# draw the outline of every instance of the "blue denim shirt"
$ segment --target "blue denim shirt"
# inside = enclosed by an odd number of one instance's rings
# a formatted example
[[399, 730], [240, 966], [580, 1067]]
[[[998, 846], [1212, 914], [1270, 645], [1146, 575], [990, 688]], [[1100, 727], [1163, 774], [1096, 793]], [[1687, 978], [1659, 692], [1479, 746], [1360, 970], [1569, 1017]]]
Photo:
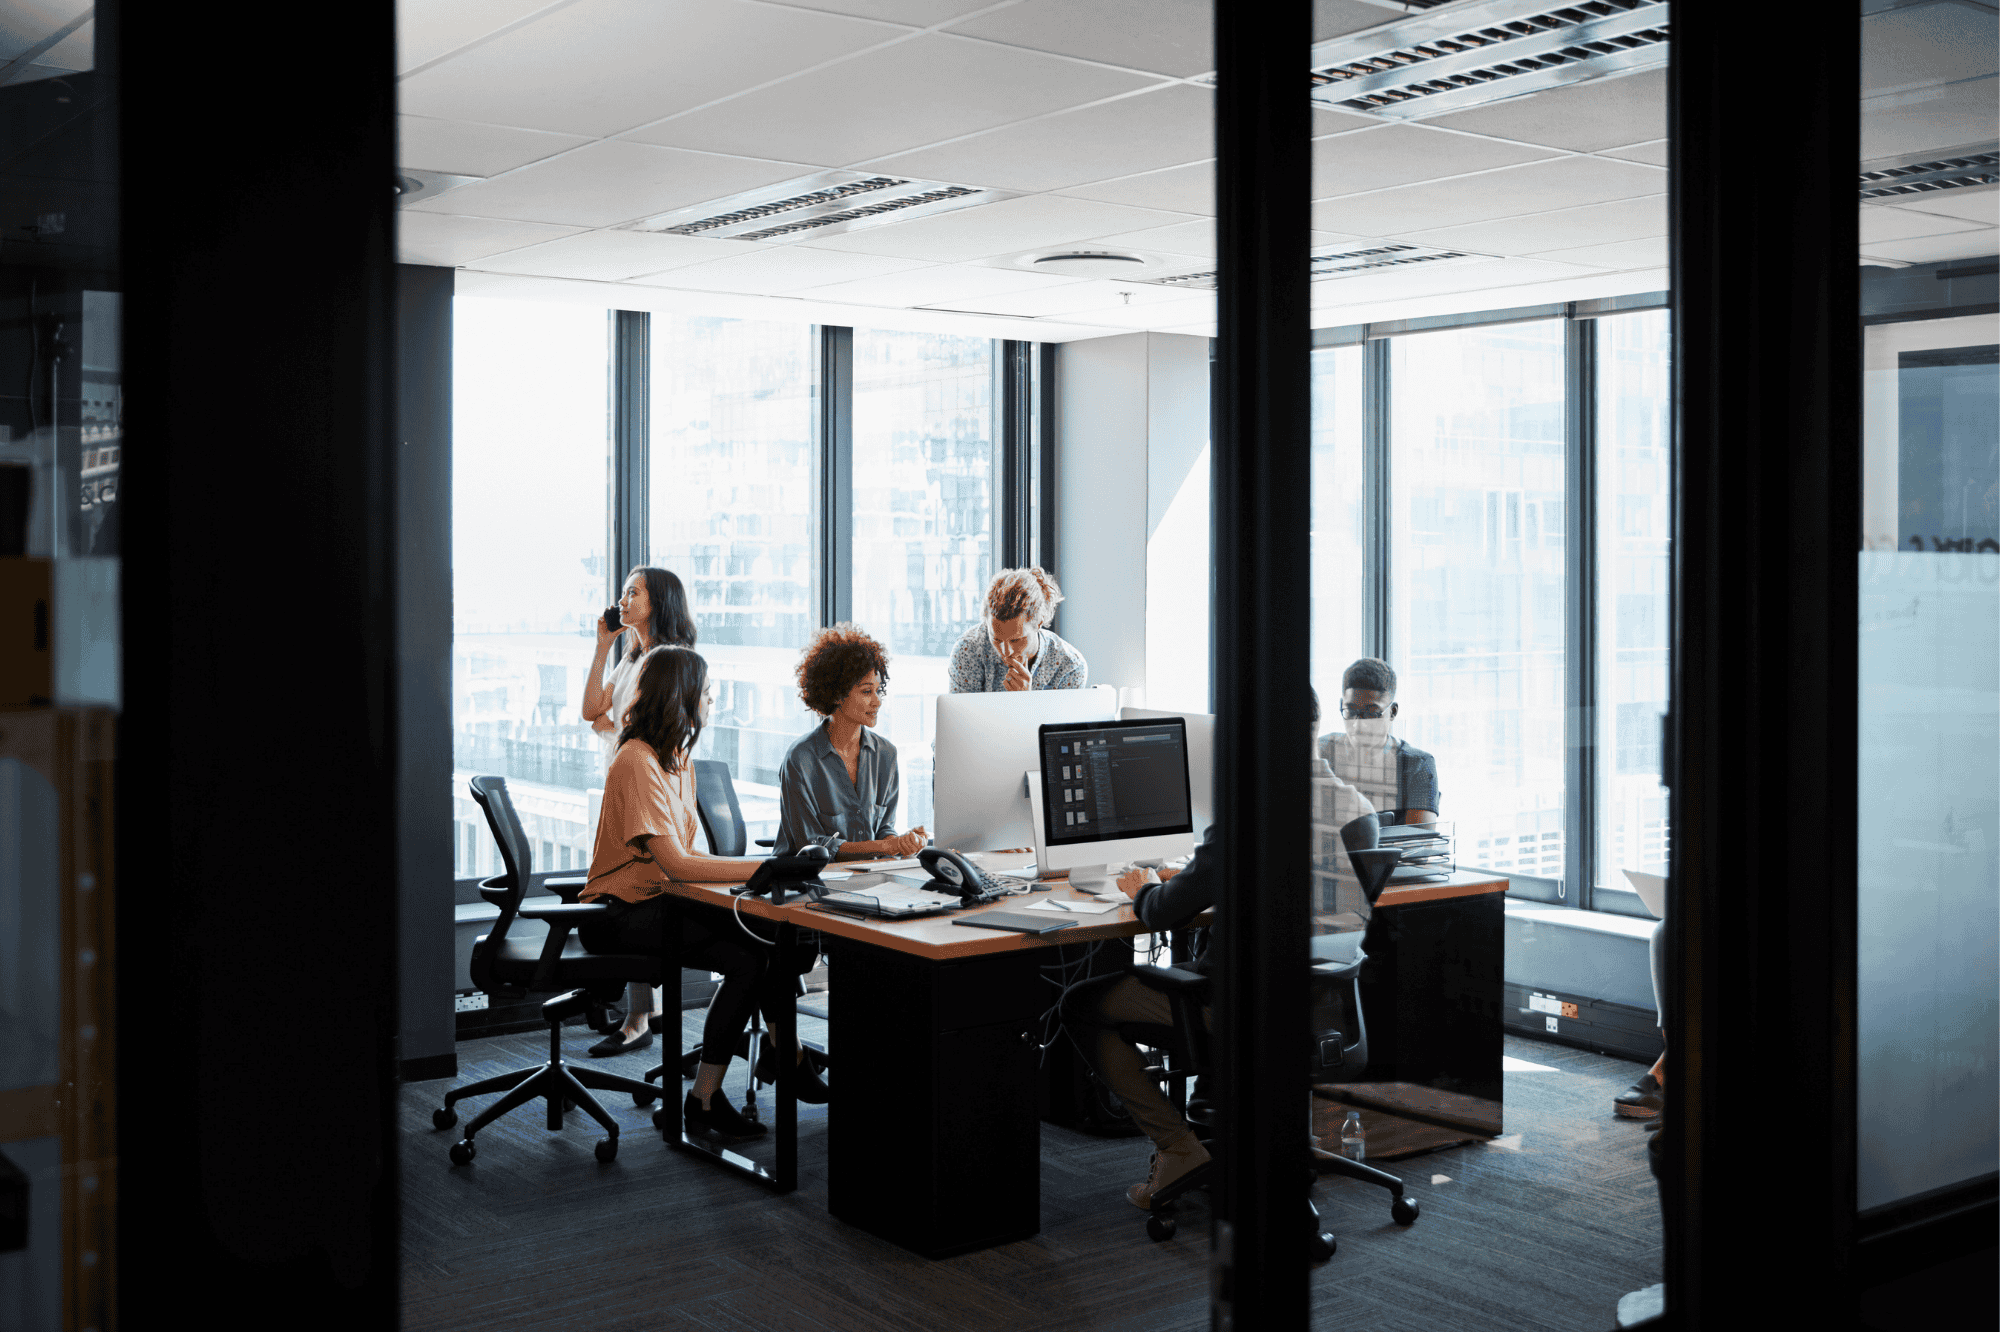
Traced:
[[856, 777], [850, 780], [843, 761], [830, 744], [828, 724], [823, 723], [798, 739], [788, 750], [780, 770], [780, 827], [775, 839], [774, 854], [790, 855], [806, 845], [820, 845], [836, 856], [842, 842], [879, 840], [893, 835], [900, 788], [896, 747], [871, 729], [863, 727]]

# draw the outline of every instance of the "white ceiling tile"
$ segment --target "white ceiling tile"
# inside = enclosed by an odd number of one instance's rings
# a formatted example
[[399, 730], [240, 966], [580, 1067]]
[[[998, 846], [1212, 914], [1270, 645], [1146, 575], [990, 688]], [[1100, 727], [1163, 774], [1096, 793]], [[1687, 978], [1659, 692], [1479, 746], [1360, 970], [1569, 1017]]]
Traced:
[[407, 71], [442, 56], [550, 5], [550, 0], [436, 0], [399, 0], [395, 7], [399, 72]]
[[1665, 167], [1668, 163], [1669, 139], [1662, 138], [1653, 141], [1612, 149], [1602, 150], [1600, 155], [1608, 157]]
[[1659, 267], [1668, 263], [1668, 239], [1664, 236], [1620, 241], [1588, 246], [1564, 248], [1535, 252], [1534, 258], [1619, 270]]
[[994, 0], [788, 0], [797, 7], [896, 23], [917, 27], [932, 27], [978, 9], [989, 7]]
[[606, 226], [698, 204], [807, 173], [805, 166], [694, 153], [622, 141], [602, 141], [495, 178], [463, 186], [428, 203], [412, 204], [413, 209], [587, 226]]
[[1314, 41], [1318, 42], [1395, 21], [1404, 16], [1361, 0], [1314, 0]]
[[1876, 242], [1907, 239], [1980, 229], [1980, 223], [1968, 219], [1913, 211], [1886, 205], [1863, 205], [1860, 210], [1860, 238], [1864, 248]]
[[1945, 86], [1892, 95], [1861, 103], [1862, 134], [1861, 155], [1863, 162], [1987, 143], [1994, 139], [1996, 83], [1992, 76]]
[[1030, 273], [981, 267], [940, 265], [865, 280], [836, 283], [804, 289], [797, 293], [810, 299], [870, 305], [902, 307], [948, 304], [954, 301], [1065, 285], [1068, 280]]
[[1990, 257], [1996, 253], [1995, 237], [1990, 230], [1980, 229], [1954, 234], [1868, 244], [1862, 247], [1862, 255], [1901, 260], [1910, 263], [1935, 263], [1958, 259]]
[[1574, 247], [1665, 236], [1669, 229], [1666, 194], [1453, 227], [1397, 233], [1397, 239], [1498, 254], [1527, 254], [1560, 247]]
[[1044, 191], [1167, 166], [1205, 160], [1213, 156], [1213, 94], [1205, 88], [1177, 83], [1108, 102], [1006, 127], [950, 143], [874, 160], [870, 168], [923, 178], [1023, 191]]
[[1948, 3], [1903, 7], [1866, 16], [1862, 23], [1862, 96], [1866, 98], [1916, 87], [1956, 81], [1995, 72], [1996, 14], [1984, 5]]
[[1137, 283], [1093, 280], [1067, 283], [1058, 287], [1009, 294], [962, 298], [958, 308], [1004, 315], [1031, 317], [1059, 316], [1184, 301], [1187, 292]]
[[753, 251], [634, 279], [643, 285], [749, 294], [779, 294], [806, 288], [884, 276], [928, 265], [913, 261], [881, 256], [812, 249], [799, 245], [770, 246], [753, 244]]
[[1077, 322], [1116, 327], [1143, 329], [1212, 322], [1217, 317], [1214, 293], [1177, 293], [1178, 299], [1165, 302], [1142, 304], [1136, 301], [1129, 307], [1107, 308], [1092, 311], [1086, 316], [1075, 316]]
[[1318, 203], [1312, 208], [1315, 228], [1367, 235], [1389, 235], [1657, 194], [1665, 190], [1666, 172], [1655, 168], [1592, 157], [1573, 157], [1509, 168], [1469, 178], [1424, 183]]
[[1899, 196], [1895, 206], [1907, 210], [1930, 213], [1982, 222], [1994, 226], [2000, 226], [2000, 185], [1981, 185], [1935, 191], [1913, 196]]
[[405, 168], [484, 177], [496, 175], [591, 141], [583, 137], [505, 127], [473, 124], [403, 114], [398, 117], [399, 133], [398, 165]]
[[1659, 138], [1666, 134], [1666, 77], [1663, 68], [1551, 88], [1465, 111], [1428, 118], [1425, 124], [1465, 130], [1515, 141], [1579, 151], [1592, 151]]
[[999, 45], [934, 34], [904, 41], [644, 129], [628, 136], [643, 142], [844, 166], [1136, 90], [1152, 79]]
[[1488, 262], [1427, 269], [1420, 266], [1313, 284], [1312, 303], [1315, 309], [1412, 296], [1490, 290], [1565, 277], [1589, 274], [1597, 270], [1578, 265], [1529, 259], [1501, 259]]
[[[1212, 258], [1217, 254], [1216, 223], [1213, 219], [1202, 218], [1195, 220], [1097, 238], [1097, 243], [1109, 247], [1124, 247], [1138, 250]], [[1372, 238], [1351, 234], [1314, 231], [1309, 233], [1311, 245], [1316, 248]]]
[[1214, 163], [1204, 162], [1094, 184], [1071, 187], [1064, 193], [1080, 198], [1210, 216], [1215, 212], [1213, 189]]
[[1317, 139], [1312, 143], [1314, 200], [1547, 159], [1557, 154], [1544, 148], [1504, 143], [1431, 129], [1421, 125], [1391, 124]]
[[1183, 78], [1214, 69], [1212, 50], [1213, 17], [1212, 0], [1026, 0], [952, 25], [951, 31], [1017, 46]]
[[603, 281], [620, 281], [641, 275], [737, 254], [754, 247], [755, 243], [621, 231], [595, 231], [543, 243], [483, 260], [477, 265], [482, 271]]
[[949, 263], [1089, 241], [1100, 236], [1185, 220], [1186, 216], [1052, 195], [1025, 197], [819, 240], [815, 247]]
[[410, 264], [456, 267], [490, 256], [576, 233], [575, 228], [400, 210], [397, 214], [397, 261]]
[[897, 31], [868, 21], [736, 0], [580, 0], [401, 81], [400, 108], [410, 113], [595, 136], [613, 134], [896, 37]]

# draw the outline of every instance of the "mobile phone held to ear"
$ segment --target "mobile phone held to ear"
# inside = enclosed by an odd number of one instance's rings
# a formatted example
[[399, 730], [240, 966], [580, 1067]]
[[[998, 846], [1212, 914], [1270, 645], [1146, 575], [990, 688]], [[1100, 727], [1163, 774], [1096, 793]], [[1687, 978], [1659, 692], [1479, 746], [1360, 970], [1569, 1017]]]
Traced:
[[615, 605], [606, 608], [601, 618], [604, 628], [609, 632], [615, 633], [623, 629], [618, 609]]

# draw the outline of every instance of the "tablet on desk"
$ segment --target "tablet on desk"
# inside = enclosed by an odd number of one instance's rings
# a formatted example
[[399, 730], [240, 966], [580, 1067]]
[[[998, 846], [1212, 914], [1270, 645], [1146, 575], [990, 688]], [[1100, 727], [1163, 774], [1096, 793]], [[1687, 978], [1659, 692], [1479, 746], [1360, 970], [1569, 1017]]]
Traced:
[[1071, 927], [1079, 922], [1051, 913], [1004, 910], [982, 912], [958, 918], [951, 922], [956, 925], [1040, 935]]

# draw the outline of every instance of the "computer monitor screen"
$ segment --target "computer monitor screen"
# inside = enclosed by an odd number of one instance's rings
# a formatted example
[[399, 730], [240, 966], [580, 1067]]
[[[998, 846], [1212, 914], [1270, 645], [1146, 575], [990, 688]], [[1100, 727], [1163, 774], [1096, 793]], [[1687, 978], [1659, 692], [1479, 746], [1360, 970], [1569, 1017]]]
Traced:
[[1040, 732], [1044, 838], [1050, 848], [1191, 833], [1192, 821], [1185, 722], [1179, 716], [1110, 722], [1043, 725]]

